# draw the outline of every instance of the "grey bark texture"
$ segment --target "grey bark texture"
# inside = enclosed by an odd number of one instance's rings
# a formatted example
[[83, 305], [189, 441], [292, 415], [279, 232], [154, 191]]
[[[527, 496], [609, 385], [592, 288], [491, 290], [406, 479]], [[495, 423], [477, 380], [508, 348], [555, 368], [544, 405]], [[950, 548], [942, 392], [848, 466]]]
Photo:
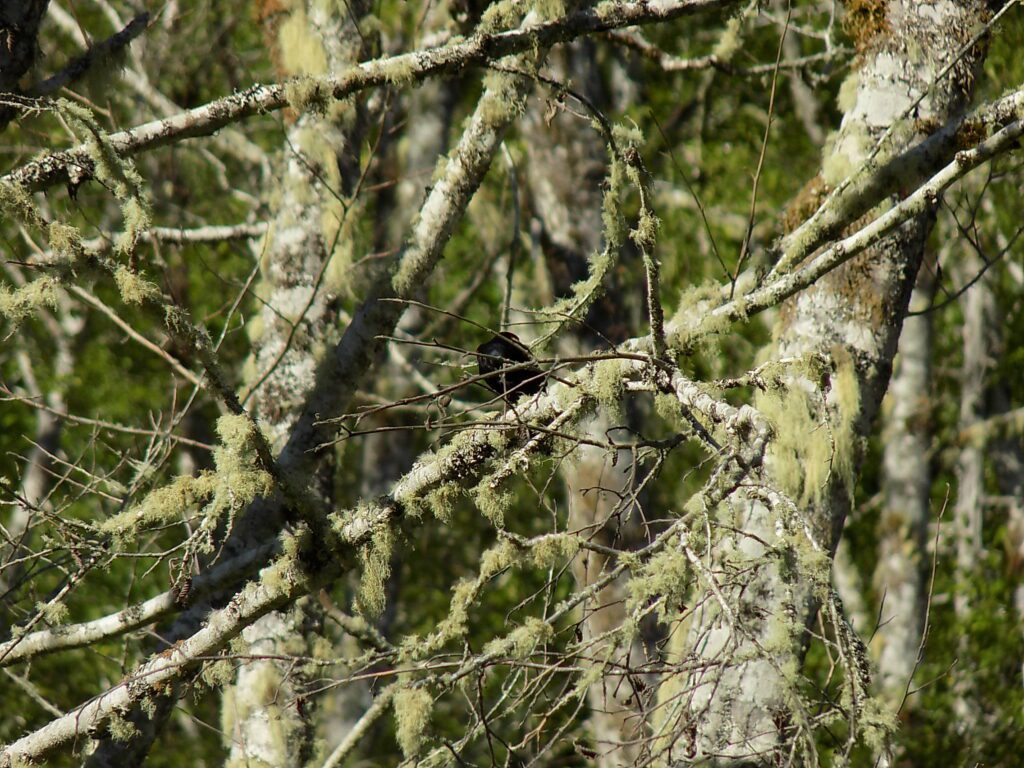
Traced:
[[[974, 607], [966, 586], [973, 581], [985, 552], [983, 540], [986, 452], [986, 438], [967, 441], [960, 451], [955, 468], [957, 488], [953, 520], [956, 584], [954, 607], [958, 619], [966, 626]], [[991, 284], [992, 274], [981, 276], [960, 298], [963, 315], [963, 361], [960, 379], [960, 402], [959, 425], [961, 432], [969, 431], [989, 416], [987, 399], [990, 372], [995, 361], [992, 356], [996, 334], [997, 307]], [[959, 727], [963, 733], [970, 733], [980, 715], [980, 709], [969, 674], [958, 677], [955, 706]], [[957, 271], [963, 284], [975, 279], [985, 267], [976, 253], [962, 254]], [[966, 635], [960, 640], [964, 658], [969, 658]]]
[[[334, 257], [348, 246], [343, 215], [335, 200], [350, 194], [359, 174], [358, 156], [363, 137], [358, 105], [333, 105], [322, 115], [303, 113], [287, 130], [282, 155], [284, 159], [274, 217], [266, 243], [257, 243], [265, 288], [258, 335], [254, 333], [250, 390], [253, 408], [276, 451], [283, 445], [313, 385], [320, 350], [334, 339], [331, 281], [325, 278]], [[241, 635], [251, 659], [239, 665], [234, 685], [225, 691], [221, 716], [230, 767], [255, 763], [286, 768], [300, 768], [313, 757], [316, 732], [313, 706], [304, 704], [311, 672], [287, 659], [295, 655], [313, 657], [313, 643], [322, 630], [321, 604], [307, 597], [288, 610], [271, 612], [244, 629]], [[285, 24], [305, 25], [302, 39], [282, 39], [280, 55], [291, 76], [318, 76], [345, 70], [370, 54], [358, 25], [369, 8], [367, 2], [351, 2], [347, 13], [334, 6], [301, 0], [292, 4]], [[233, 533], [234, 547], [252, 548], [277, 535], [283, 521], [266, 507], [246, 516]], [[331, 506], [331, 485], [326, 478], [313, 489], [317, 499]], [[320, 472], [328, 472], [333, 464], [327, 460]]]
[[[876, 594], [881, 595], [880, 626], [875, 636], [874, 649], [878, 667], [877, 688], [890, 706], [900, 708], [917, 664], [919, 648], [923, 639], [926, 599], [927, 533], [930, 514], [930, 402], [932, 347], [931, 314], [926, 313], [906, 318], [900, 338], [895, 368], [882, 409], [884, 453], [883, 458], [883, 505], [878, 530], [878, 563], [873, 576]], [[918, 312], [928, 309], [934, 296], [934, 265], [923, 265], [909, 308]]]
[[[702, 663], [689, 681], [688, 714], [675, 730], [692, 735], [678, 746], [680, 758], [707, 758], [712, 764], [737, 764], [814, 747], [807, 738], [809, 722], [790, 674], [802, 657], [804, 630], [827, 595], [827, 576], [800, 565], [800, 547], [830, 558], [850, 504], [850, 476], [838, 464], [829, 470], [823, 487], [803, 489], [807, 509], [799, 514], [801, 531], [786, 533], [786, 521], [756, 496], [735, 498], [729, 510], [720, 510], [743, 534], [724, 534], [712, 550], [713, 572], [728, 573], [730, 560], [755, 565], [751, 576], [723, 595], [735, 614], [735, 624], [710, 600], [689, 625], [687, 646]], [[834, 368], [822, 379], [793, 375], [784, 383], [790, 393], [802, 391], [811, 397], [813, 418], [829, 425], [852, 467], [857, 466], [861, 438], [867, 434], [887, 385], [900, 328], [932, 217], [926, 214], [903, 224], [885, 239], [785, 303], [776, 330], [776, 354], [782, 357], [824, 356]], [[867, 150], [911, 108], [916, 116], [945, 124], [964, 111], [981, 55], [976, 50], [957, 56], [987, 11], [983, 2], [970, 3], [893, 1], [885, 5], [886, 26], [870, 44], [856, 73], [856, 94], [839, 131], [825, 149], [825, 181], [833, 186], [868, 160]], [[765, 473], [785, 489], [781, 456], [770, 452], [765, 461]], [[842, 392], [840, 367], [852, 367], [856, 392]], [[907, 136], [891, 148], [897, 154], [921, 136]], [[854, 685], [860, 672], [851, 660]]]
[[[588, 261], [603, 248], [601, 181], [606, 172], [607, 150], [601, 137], [589, 122], [572, 112], [555, 108], [541, 89], [525, 121], [529, 202], [533, 210], [534, 231], [552, 298], [567, 294], [573, 283], [586, 278]], [[590, 531], [594, 542], [627, 549], [642, 539], [641, 513], [633, 495], [634, 468], [629, 450], [610, 451], [594, 446], [581, 446], [574, 461], [563, 466], [562, 473], [569, 498], [569, 530]], [[604, 768], [632, 765], [639, 756], [645, 731], [640, 692], [629, 679], [603, 677], [588, 689], [588, 725], [596, 746], [595, 764]], [[582, 606], [582, 622], [586, 656], [598, 667], [634, 670], [643, 665], [643, 650], [640, 638], [623, 646], [614, 635], [626, 617], [626, 579], [620, 578], [607, 584]], [[605, 344], [601, 340], [622, 337], [630, 302], [624, 291], [609, 290], [608, 295], [599, 298], [583, 323], [561, 337], [558, 352], [564, 356], [581, 356]], [[592, 103], [603, 109], [606, 99], [594, 46], [586, 40], [558, 50], [549, 64], [556, 81], [570, 82]], [[609, 557], [593, 551], [573, 561], [573, 575], [581, 591], [603, 578], [609, 567]], [[600, 412], [585, 423], [584, 432], [599, 441], [626, 430]]]

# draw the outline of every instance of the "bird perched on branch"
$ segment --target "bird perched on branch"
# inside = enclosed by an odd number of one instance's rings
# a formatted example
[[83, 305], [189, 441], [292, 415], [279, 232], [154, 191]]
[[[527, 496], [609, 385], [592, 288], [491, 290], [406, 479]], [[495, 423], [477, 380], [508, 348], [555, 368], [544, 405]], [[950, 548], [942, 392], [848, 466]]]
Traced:
[[514, 333], [502, 332], [488, 341], [478, 346], [476, 352], [479, 374], [484, 377], [481, 382], [490, 389], [503, 397], [510, 404], [522, 394], [531, 395], [538, 393], [544, 385], [544, 374], [535, 363], [528, 349]]

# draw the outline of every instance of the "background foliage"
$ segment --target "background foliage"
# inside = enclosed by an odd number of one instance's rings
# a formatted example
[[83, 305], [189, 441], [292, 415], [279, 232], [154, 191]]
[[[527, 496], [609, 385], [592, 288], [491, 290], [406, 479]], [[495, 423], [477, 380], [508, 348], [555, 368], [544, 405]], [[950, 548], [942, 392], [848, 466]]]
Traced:
[[[936, 287], [932, 309], [934, 376], [926, 393], [932, 510], [922, 568], [934, 572], [924, 650], [896, 736], [905, 764], [1010, 765], [1024, 750], [1021, 623], [1024, 511], [999, 478], [1001, 455], [1021, 453], [1022, 280], [1020, 156], [1014, 152], [968, 177], [945, 198], [927, 249]], [[197, 515], [171, 519], [122, 546], [108, 546], [97, 526], [179, 475], [211, 468], [220, 405], [207, 389], [183, 412], [194, 388], [164, 358], [126, 336], [127, 325], [191, 371], [199, 371], [194, 352], [168, 338], [161, 315], [125, 301], [110, 277], [91, 271], [75, 283], [117, 314], [120, 324], [78, 294], [62, 291], [21, 323], [7, 322], [0, 354], [0, 467], [5, 517], [13, 514], [35, 441], [41, 396], [59, 392], [63, 419], [46, 491], [19, 550], [6, 547], [0, 615], [9, 638], [28, 628], [86, 622], [163, 593], [206, 554], [182, 548], [201, 520]], [[613, 124], [635, 131], [660, 223], [657, 246], [667, 312], [736, 271], [749, 219], [753, 260], [783, 234], [821, 164], [823, 142], [842, 117], [836, 101], [841, 81], [857, 64], [856, 14], [826, 2], [794, 4], [789, 26], [796, 50], [779, 51], [788, 6], [754, 2], [739, 13], [694, 16], [645, 31], [650, 43], [684, 60], [717, 54], [723, 65], [668, 72], [612, 36], [596, 37], [557, 51], [546, 74], [588, 94]], [[513, 276], [513, 330], [532, 341], [547, 329], [532, 315], [581, 275], [545, 233], [535, 191], [538, 142], [556, 151], [594, 130], [579, 104], [539, 83], [445, 251], [444, 259], [404, 323], [396, 347], [410, 367], [437, 386], [454, 384], [476, 373], [472, 350], [499, 327], [510, 252], [518, 253]], [[153, 6], [147, 30], [122, 55], [96, 63], [60, 96], [89, 111], [110, 134], [160, 116], [157, 94], [182, 109], [295, 73], [281, 34], [293, 4], [268, 2], [248, 8], [221, 0], [192, 0]], [[383, 613], [366, 616], [390, 642], [428, 633], [448, 616], [454, 584], [479, 574], [481, 553], [502, 541], [492, 519], [500, 510], [506, 531], [525, 537], [566, 530], [570, 495], [558, 474], [570, 460], [557, 450], [535, 462], [490, 503], [462, 492], [426, 503], [438, 522], [403, 530], [391, 552]], [[347, 153], [359, 169], [359, 192], [343, 191], [325, 216], [345, 217], [327, 283], [340, 324], [357, 309], [386, 256], [400, 246], [420, 193], [434, 182], [431, 165], [411, 166], [413, 124], [437, 104], [417, 100], [418, 85], [391, 85], [329, 108], [340, 119], [362, 125]], [[153, 227], [178, 228], [269, 222], [278, 204], [294, 108], [242, 121], [217, 137], [183, 141], [136, 157]], [[252, 338], [264, 301], [258, 270], [263, 237], [199, 243], [142, 242], [135, 256], [143, 272], [210, 334], [230, 387], [242, 393], [253, 381]], [[987, 373], [987, 415], [1012, 413], [986, 456], [982, 555], [966, 575], [955, 567], [956, 534], [947, 509], [957, 495], [956, 464], [965, 439], [960, 419], [962, 291], [978, 275], [963, 263], [972, 241], [992, 263], [981, 279], [993, 295], [992, 361]], [[422, 452], [447, 444], [453, 433], [501, 409], [480, 386], [466, 385], [445, 405], [430, 401], [386, 409], [350, 427], [358, 432], [334, 446], [333, 505], [342, 510], [384, 490]], [[5, 669], [0, 681], [0, 740], [10, 743], [117, 682], [160, 645], [162, 624], [81, 649], [48, 655]], [[477, 653], [492, 639], [569, 596], [576, 587], [569, 568], [503, 568], [470, 618], [465, 651]], [[879, 427], [858, 470], [856, 501], [845, 531], [862, 613], [844, 596], [859, 634], [868, 643], [884, 613], [875, 573], [883, 479]], [[387, 665], [345, 666], [355, 643], [328, 611], [318, 632], [328, 644], [310, 663], [321, 710], [321, 755], [337, 741], [339, 723], [392, 679]], [[151, 765], [216, 764], [226, 757], [219, 687], [198, 676], [148, 758]], [[541, 715], [574, 683], [556, 675], [521, 697], [495, 722], [493, 738], [476, 740], [460, 754], [468, 765], [528, 761], [509, 750], [530, 728], [567, 729], [578, 740], [588, 705]], [[57, 72], [90, 42], [118, 32], [133, 14], [128, 4], [113, 2], [52, 3], [38, 35], [37, 72]], [[587, 329], [568, 328], [596, 349], [646, 332], [642, 256], [627, 242]], [[686, 442], [638, 471], [653, 474], [638, 498], [646, 524], [656, 532], [708, 476], [700, 447]], [[107, 183], [35, 193], [33, 201], [46, 220], [71, 224], [86, 238], [107, 238], [126, 227], [125, 212]], [[688, 352], [681, 368], [699, 381], [736, 376], [758, 364], [777, 314], [771, 310]], [[82, 139], [63, 108], [49, 101], [8, 123], [1, 144], [4, 171]], [[360, 23], [370, 57], [424, 46], [429, 4], [379, 2]], [[1024, 21], [1012, 10], [994, 31], [975, 101], [989, 101], [1024, 81], [1018, 46]], [[512, 676], [534, 674], [515, 665], [495, 670], [485, 689], [439, 698], [430, 719], [433, 744], [460, 740], [475, 696], [495, 702]], [[43, 232], [10, 214], [0, 224], [8, 284], [40, 276], [30, 261], [48, 248]], [[469, 69], [423, 98], [451, 100], [446, 152], [480, 97], [480, 73]], [[609, 419], [655, 441], [679, 432], [645, 397], [626, 395]], [[411, 396], [411, 373], [393, 361], [358, 394], [352, 410]], [[391, 717], [378, 720], [350, 764], [395, 764], [402, 759]], [[309, 602], [354, 612], [359, 575], [349, 575]], [[806, 666], [813, 693], [838, 692], [828, 658], [813, 645]], [[451, 34], [468, 34], [485, 4], [454, 1], [447, 6]], [[586, 755], [566, 740], [543, 757], [544, 765], [585, 765]], [[841, 727], [817, 735], [824, 765], [846, 748]], [[641, 632], [652, 654], [664, 643], [668, 626], [651, 618]], [[979, 712], [966, 732], [958, 710], [965, 679]], [[810, 63], [774, 72], [776, 57], [817, 56]], [[632, 191], [621, 200], [626, 221], [635, 222], [640, 200]], [[532, 352], [550, 358], [569, 355], [556, 339]], [[813, 106], [795, 103], [794, 76], [810, 90]], [[606, 156], [599, 156], [597, 174], [569, 184], [600, 187]], [[868, 765], [873, 752], [862, 743], [853, 763]], [[749, 387], [728, 394], [735, 405], [751, 400]], [[587, 56], [584, 83], [570, 57]], [[438, 661], [457, 660], [463, 650], [450, 646]], [[571, 638], [577, 622], [565, 621], [556, 630]], [[60, 371], [61, 344], [73, 363]]]

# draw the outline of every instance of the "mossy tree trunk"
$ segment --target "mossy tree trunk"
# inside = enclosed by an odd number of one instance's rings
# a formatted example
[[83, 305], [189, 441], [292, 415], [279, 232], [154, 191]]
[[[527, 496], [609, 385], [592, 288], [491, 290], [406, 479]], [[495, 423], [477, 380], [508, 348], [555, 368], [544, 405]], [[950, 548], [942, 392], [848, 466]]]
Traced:
[[[789, 496], [783, 501], [756, 487], [737, 492], [731, 503], [709, 512], [711, 536], [696, 553], [711, 560], [686, 631], [685, 646], [697, 666], [680, 697], [673, 732], [680, 735], [671, 758], [703, 757], [722, 765], [813, 751], [812, 713], [806, 706], [797, 680], [810, 626], [820, 606], [831, 603], [828, 564], [849, 508], [864, 437], [868, 434], [887, 385], [903, 318], [933, 218], [927, 213], [904, 224], [879, 243], [784, 304], [774, 331], [776, 340], [767, 356], [815, 361], [810, 369], [780, 377], [779, 390], [760, 397], [759, 404], [773, 424], [777, 436], [763, 463], [766, 480]], [[988, 11], [982, 2], [926, 5], [908, 0], [884, 3], [884, 21], [856, 31], [865, 53], [849, 80], [841, 129], [826, 144], [822, 176], [832, 188], [849, 175], [867, 172], [922, 138], [921, 127], [946, 124], [964, 111], [982, 52], [977, 46], [959, 55]], [[864, 693], [866, 662], [856, 644], [844, 650], [854, 687], [853, 712]], [[888, 130], [891, 134], [877, 157], [870, 151]], [[863, 712], [868, 728], [881, 722]], [[840, 637], [845, 627], [831, 628]]]
[[[256, 325], [249, 328], [253, 351], [246, 376], [253, 408], [276, 450], [282, 447], [314, 383], [319, 357], [337, 338], [336, 298], [352, 260], [351, 230], [359, 209], [350, 200], [360, 175], [360, 156], [366, 125], [362, 100], [328, 105], [323, 115], [305, 111], [288, 127], [282, 147], [272, 224], [265, 242], [258, 242], [262, 284], [257, 290], [266, 298]], [[316, 638], [323, 634], [320, 604], [311, 595], [287, 611], [271, 612], [242, 632], [247, 660], [239, 665], [234, 684], [227, 689], [222, 703], [222, 727], [231, 765], [303, 766], [312, 758], [316, 733], [315, 706], [306, 703], [306, 692], [318, 671], [287, 660], [289, 656], [316, 658]], [[272, 22], [283, 77], [319, 76], [340, 71], [372, 55], [371, 40], [358, 26], [371, 7], [368, 2], [333, 4], [310, 0], [292, 0]], [[249, 548], [277, 535], [284, 521], [264, 510], [246, 516], [232, 534], [233, 547]], [[333, 506], [332, 462], [323, 465], [313, 490], [325, 507]]]

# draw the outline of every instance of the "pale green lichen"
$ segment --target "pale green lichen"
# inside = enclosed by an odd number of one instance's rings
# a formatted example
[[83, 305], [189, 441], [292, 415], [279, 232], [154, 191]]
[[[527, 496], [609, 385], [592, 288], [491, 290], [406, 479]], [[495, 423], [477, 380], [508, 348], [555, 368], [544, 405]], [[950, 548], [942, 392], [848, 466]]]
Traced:
[[324, 115], [332, 99], [332, 92], [325, 82], [316, 77], [306, 76], [299, 76], [285, 83], [284, 90], [284, 97], [287, 102], [296, 112], [303, 113], [309, 112], [318, 115]]
[[629, 149], [635, 149], [641, 147], [644, 141], [644, 137], [642, 132], [636, 123], [632, 121], [628, 123], [617, 123], [612, 125], [612, 137], [620, 148], [624, 150]]
[[[233, 686], [227, 686], [221, 694], [220, 717], [220, 723], [221, 733], [226, 734], [233, 734], [237, 719], [236, 715], [237, 709], [236, 698], [236, 691]], [[246, 649], [242, 648], [240, 653], [245, 653]]]
[[565, 15], [566, 11], [565, 0], [533, 0], [532, 5], [533, 9], [542, 20], [553, 20]]
[[614, 359], [601, 361], [595, 365], [588, 389], [602, 407], [607, 410], [609, 421], [615, 421], [621, 419], [621, 409], [625, 375], [632, 365], [632, 361], [626, 360]]
[[554, 631], [550, 624], [538, 618], [531, 617], [505, 637], [495, 639], [484, 646], [484, 653], [489, 655], [506, 656], [520, 660], [524, 660], [529, 657], [538, 646], [550, 640], [554, 636]]
[[628, 188], [628, 180], [624, 163], [616, 156], [614, 152], [610, 152], [610, 159], [606, 182], [606, 187], [602, 201], [602, 213], [603, 235], [609, 246], [607, 250], [614, 252], [618, 250], [624, 242], [626, 230], [625, 219], [621, 205], [621, 200]]
[[156, 699], [146, 694], [141, 700], [138, 705], [140, 709], [145, 715], [147, 717], [152, 719], [156, 717], [157, 707]]
[[663, 621], [668, 621], [677, 614], [690, 588], [692, 580], [688, 561], [685, 554], [675, 549], [667, 549], [656, 554], [636, 570], [628, 585], [629, 596], [627, 604], [627, 614], [654, 600], [659, 601], [658, 613]]
[[326, 54], [322, 41], [307, 17], [305, 8], [299, 5], [278, 28], [278, 44], [281, 57], [281, 65], [289, 75], [325, 75], [329, 68]]
[[247, 718], [253, 711], [270, 707], [276, 708], [279, 700], [279, 696], [283, 679], [281, 672], [276, 665], [264, 662], [251, 665], [247, 671], [245, 695], [239, 700], [240, 706], [238, 712], [240, 717]]
[[118, 543], [131, 541], [138, 531], [178, 522], [190, 511], [201, 508], [203, 512], [202, 528], [211, 532], [225, 512], [240, 510], [259, 497], [273, 493], [273, 477], [259, 465], [256, 446], [257, 434], [254, 426], [245, 415], [225, 414], [218, 419], [216, 428], [222, 442], [213, 452], [216, 471], [199, 473], [196, 477], [181, 476], [162, 487], [152, 491], [139, 503], [108, 519], [99, 528]]
[[495, 527], [500, 528], [504, 527], [504, 515], [513, 505], [515, 498], [511, 491], [493, 487], [489, 479], [485, 478], [482, 482], [477, 485], [474, 490], [474, 502], [480, 511]]
[[266, 330], [266, 321], [261, 313], [256, 313], [246, 322], [245, 327], [246, 335], [251, 342], [259, 342]]
[[864, 161], [870, 154], [874, 146], [874, 142], [864, 123], [854, 122], [846, 125], [833, 142], [827, 142], [823, 148], [822, 177], [827, 186], [834, 187], [857, 172], [862, 172]]
[[0, 185], [0, 209], [13, 214], [22, 221], [41, 230], [44, 222], [28, 190], [20, 184], [3, 182]]
[[92, 161], [95, 178], [112, 191], [121, 204], [125, 225], [124, 235], [114, 246], [121, 252], [127, 254], [132, 252], [140, 234], [150, 226], [151, 214], [143, 180], [130, 159], [123, 157], [113, 145], [89, 109], [66, 99], [58, 99], [55, 103], [56, 108], [72, 128], [79, 133], [89, 157]]
[[594, 366], [593, 375], [588, 385], [588, 392], [593, 395], [602, 407], [617, 409], [620, 405], [624, 390], [624, 381], [633, 364], [630, 360], [615, 359], [601, 361]]
[[24, 285], [14, 290], [0, 283], [0, 316], [7, 320], [12, 326], [16, 327], [29, 317], [45, 307], [55, 308], [57, 301], [57, 290], [59, 283], [55, 278], [48, 276], [43, 276]]
[[202, 668], [201, 675], [202, 682], [211, 689], [225, 688], [235, 681], [236, 677], [236, 672], [235, 665], [231, 662], [225, 659], [221, 659], [214, 661], [205, 663]]
[[111, 737], [115, 742], [122, 743], [126, 743], [136, 738], [140, 734], [136, 726], [119, 713], [113, 713], [106, 724]]
[[774, 656], [791, 654], [796, 647], [803, 627], [784, 611], [774, 611], [768, 616], [761, 640], [762, 650], [767, 654]]
[[[300, 583], [304, 579], [303, 572], [297, 564], [296, 557], [287, 555], [278, 558], [270, 565], [261, 571], [260, 583], [267, 589], [274, 593], [281, 595], [290, 594], [296, 584]], [[256, 584], [249, 584], [246, 589], [256, 589]]]
[[463, 488], [455, 483], [442, 483], [428, 492], [423, 499], [424, 504], [440, 522], [451, 523], [456, 503], [464, 494]]
[[673, 317], [673, 323], [683, 322], [690, 319], [700, 319], [707, 313], [709, 309], [721, 303], [721, 287], [718, 282], [709, 280], [685, 289], [679, 297], [676, 311]]
[[860, 83], [860, 74], [859, 70], [852, 70], [844, 79], [841, 84], [837, 96], [837, 105], [840, 113], [844, 114], [850, 112], [856, 104], [857, 95]]
[[[626, 148], [633, 152], [642, 141], [642, 135], [635, 125], [617, 125], [612, 127], [612, 136], [608, 136], [605, 127], [596, 120], [593, 125], [609, 142], [608, 152], [609, 163], [602, 205], [602, 235], [604, 242], [603, 249], [588, 256], [587, 277], [573, 285], [569, 295], [558, 300], [544, 313], [556, 328], [571, 318], [583, 316], [602, 292], [605, 280], [618, 262], [619, 255], [627, 234], [626, 221], [621, 202], [629, 192], [631, 183], [639, 184], [638, 170], [623, 162], [621, 154]], [[639, 230], [642, 239], [648, 240], [656, 220], [652, 216], [647, 218]]]
[[820, 599], [826, 599], [831, 582], [832, 560], [826, 552], [814, 546], [801, 531], [792, 533], [791, 546], [797, 557], [797, 568], [800, 574], [812, 585], [816, 595]]
[[151, 212], [148, 204], [143, 197], [135, 195], [125, 200], [122, 206], [122, 213], [126, 230], [119, 236], [114, 249], [123, 254], [127, 255], [133, 252], [138, 239], [145, 230], [151, 225]]
[[188, 512], [207, 502], [215, 494], [217, 483], [213, 473], [205, 472], [196, 477], [181, 476], [174, 479], [167, 485], [152, 491], [138, 504], [104, 521], [100, 527], [101, 532], [113, 536], [116, 542], [131, 542], [138, 531], [178, 522]]
[[114, 276], [116, 286], [123, 301], [127, 304], [140, 305], [147, 301], [158, 300], [162, 297], [159, 286], [145, 279], [142, 274], [133, 272], [126, 265], [120, 265], [116, 270]]
[[890, 708], [880, 699], [876, 697], [872, 697], [864, 701], [859, 717], [860, 723], [865, 744], [871, 749], [874, 754], [881, 754], [883, 750], [891, 740], [898, 727], [898, 717], [896, 712]]
[[654, 402], [655, 412], [665, 423], [678, 432], [687, 431], [693, 427], [686, 418], [681, 405], [677, 397], [666, 393], [659, 392], [654, 395]]
[[833, 350], [834, 370], [826, 409], [825, 397], [811, 384], [822, 377], [816, 366], [809, 363], [802, 371], [795, 369], [792, 376], [757, 394], [756, 405], [774, 427], [774, 436], [769, 449], [772, 460], [772, 471], [782, 488], [802, 505], [820, 501], [833, 471], [848, 490], [852, 489], [853, 460], [856, 454], [855, 423], [859, 413], [859, 387], [853, 361], [848, 352], [837, 347]]
[[81, 234], [77, 228], [60, 222], [51, 222], [48, 227], [48, 244], [53, 252], [69, 259], [77, 258], [82, 252]]
[[419, 752], [424, 742], [433, 708], [433, 699], [428, 690], [424, 688], [404, 688], [393, 695], [392, 699], [395, 721], [396, 738], [404, 756], [408, 759], [414, 758]]
[[484, 11], [477, 26], [478, 34], [492, 33], [509, 29], [519, 23], [521, 4], [516, 0], [498, 0], [498, 2], [491, 3]]
[[427, 254], [421, 249], [416, 247], [409, 247], [404, 254], [398, 269], [392, 279], [392, 288], [397, 296], [410, 296], [420, 277], [424, 273], [428, 258]]
[[591, 686], [601, 681], [604, 676], [605, 672], [603, 665], [599, 664], [592, 664], [579, 676], [573, 688], [576, 699], [585, 697]]
[[712, 53], [717, 58], [724, 61], [730, 60], [743, 48], [743, 31], [741, 22], [741, 18], [737, 16], [729, 19], [718, 39]]
[[357, 597], [357, 609], [365, 615], [378, 616], [383, 612], [386, 601], [386, 584], [391, 572], [391, 560], [394, 544], [394, 533], [389, 526], [382, 526], [373, 532], [370, 543], [360, 550], [359, 557], [362, 566], [359, 590]]
[[854, 360], [846, 349], [838, 346], [832, 350], [834, 369], [831, 378], [831, 387], [828, 399], [834, 414], [832, 429], [835, 437], [835, 455], [833, 461], [833, 470], [838, 472], [852, 498], [854, 482], [854, 459], [856, 455], [856, 423], [860, 413], [860, 388]]
[[478, 583], [474, 580], [460, 580], [454, 587], [448, 614], [438, 627], [437, 635], [447, 640], [464, 634], [468, 620], [468, 609], [474, 600], [478, 592]]
[[480, 557], [480, 579], [488, 579], [517, 563], [521, 553], [520, 549], [510, 541], [504, 540], [489, 548]]
[[470, 608], [477, 599], [481, 591], [488, 581], [503, 570], [518, 565], [526, 554], [513, 541], [503, 540], [483, 553], [480, 562], [480, 573], [476, 579], [461, 579], [452, 587], [452, 597], [447, 614], [438, 624], [433, 633], [424, 638], [412, 636], [406, 638], [402, 645], [401, 656], [404, 660], [423, 657], [437, 651], [450, 641], [464, 636], [467, 630]]
[[830, 470], [833, 448], [827, 427], [820, 420], [820, 414], [805, 383], [797, 379], [787, 386], [783, 385], [776, 389], [756, 393], [755, 405], [774, 427], [774, 436], [769, 449], [772, 473], [782, 489], [801, 504], [820, 497]]
[[386, 82], [395, 87], [402, 87], [410, 85], [414, 83], [416, 79], [416, 73], [415, 60], [411, 59], [396, 59], [386, 65], [384, 69], [384, 74]]
[[520, 92], [518, 81], [519, 76], [493, 70], [489, 70], [485, 76], [484, 81], [485, 93], [479, 104], [476, 117], [486, 125], [497, 126], [503, 126], [523, 113], [525, 104]]
[[649, 253], [653, 252], [656, 245], [657, 235], [661, 224], [659, 219], [655, 216], [651, 210], [645, 207], [642, 210], [635, 229], [630, 233], [630, 237], [638, 248]]
[[558, 566], [572, 559], [578, 553], [580, 545], [578, 537], [570, 534], [552, 534], [542, 537], [533, 543], [532, 550], [532, 558], [535, 565], [539, 568], [545, 569]]
[[[333, 642], [326, 637], [321, 636], [317, 636], [312, 639], [309, 650], [309, 654], [314, 660], [322, 662], [332, 662], [336, 659], [338, 650]], [[361, 617], [353, 616], [349, 618], [354, 626], [368, 629], [370, 625]]]
[[62, 624], [66, 621], [69, 614], [66, 604], [60, 601], [47, 602], [40, 602], [36, 604], [37, 611], [45, 622], [52, 626]]
[[594, 7], [594, 12], [597, 17], [603, 21], [609, 22], [617, 18], [621, 12], [621, 3], [616, 0], [603, 0]]
[[693, 322], [684, 323], [677, 331], [667, 334], [666, 341], [669, 348], [684, 354], [691, 354], [697, 350], [701, 350], [708, 354], [712, 353], [718, 341], [717, 337], [725, 335], [732, 327], [734, 321], [728, 316], [724, 314], [715, 315], [709, 312], [696, 319], [691, 315], [686, 316]]
[[273, 477], [262, 467], [259, 457], [259, 449], [263, 439], [256, 426], [246, 414], [224, 414], [218, 418], [215, 428], [222, 442], [214, 451], [213, 457], [217, 472], [218, 484], [216, 501], [226, 508], [238, 510], [253, 502], [256, 498], [268, 496], [273, 492], [274, 484]]

